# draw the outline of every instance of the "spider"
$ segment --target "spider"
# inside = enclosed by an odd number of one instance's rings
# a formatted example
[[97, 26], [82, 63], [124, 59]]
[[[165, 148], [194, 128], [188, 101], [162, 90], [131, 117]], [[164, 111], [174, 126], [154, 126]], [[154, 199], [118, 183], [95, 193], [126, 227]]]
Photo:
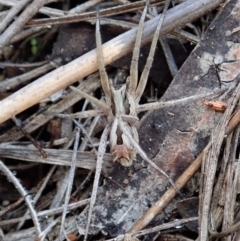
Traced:
[[[96, 30], [96, 45], [101, 85], [105, 96], [104, 100], [100, 100], [73, 87], [69, 87], [73, 90], [77, 92], [89, 101], [92, 105], [97, 107], [97, 110], [84, 111], [70, 116], [72, 117], [85, 118], [100, 115], [105, 115], [111, 127], [109, 135], [110, 151], [114, 157], [113, 161], [119, 161], [123, 166], [127, 167], [131, 166], [133, 162], [136, 158], [137, 150], [136, 146], [139, 141], [137, 127], [139, 120], [138, 113], [148, 110], [139, 105], [139, 101], [144, 91], [147, 82], [150, 69], [151, 68], [159, 34], [163, 20], [161, 17], [154, 35], [147, 61], [139, 81], [138, 83], [138, 60], [140, 51], [141, 41], [145, 17], [147, 12], [147, 7], [150, 1], [146, 1], [146, 4], [142, 14], [136, 36], [136, 40], [133, 53], [130, 70], [130, 74], [127, 78], [125, 83], [118, 89], [114, 87], [111, 79], [109, 79], [105, 69], [100, 32], [100, 21], [97, 13]], [[69, 115], [56, 115], [60, 117], [70, 117]], [[167, 3], [164, 8], [167, 10]], [[148, 109], [153, 109], [150, 105]]]

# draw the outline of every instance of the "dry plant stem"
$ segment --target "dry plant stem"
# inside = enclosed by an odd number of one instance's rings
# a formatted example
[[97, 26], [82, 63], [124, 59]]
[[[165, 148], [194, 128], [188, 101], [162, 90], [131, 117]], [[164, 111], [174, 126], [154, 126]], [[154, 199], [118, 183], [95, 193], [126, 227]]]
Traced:
[[19, 200], [14, 203], [13, 203], [9, 205], [4, 209], [0, 211], [0, 217], [4, 215], [11, 210], [18, 206], [23, 202], [24, 202], [25, 197], [21, 197]]
[[0, 33], [4, 30], [13, 19], [26, 5], [30, 0], [23, 0], [19, 2], [10, 9], [7, 14], [4, 18], [4, 19], [1, 20], [0, 27]]
[[237, 111], [233, 116], [227, 125], [227, 128], [225, 134], [228, 135], [233, 131], [240, 122], [240, 109], [237, 110]]
[[168, 66], [172, 76], [174, 77], [178, 72], [178, 68], [174, 59], [172, 52], [168, 43], [168, 41], [166, 37], [162, 37], [160, 40], [161, 46], [164, 52], [165, 57], [168, 64]]
[[45, 4], [46, 0], [34, 0], [20, 15], [3, 33], [4, 34], [0, 35], [0, 49], [9, 44], [12, 37], [17, 33], [21, 31], [21, 30], [28, 21], [37, 13], [39, 8], [40, 8]]
[[51, 222], [44, 231], [43, 230], [39, 236], [39, 241], [43, 241], [47, 240], [45, 239], [47, 234], [51, 231], [54, 226], [60, 221], [60, 217], [56, 219]]
[[[142, 229], [148, 225], [167, 205], [174, 197], [176, 194], [176, 189], [172, 187], [170, 187], [158, 201], [139, 219], [127, 233], [133, 233], [138, 231]], [[208, 150], [211, 145], [209, 143], [208, 145], [204, 150], [195, 160], [184, 172], [177, 180], [175, 183], [176, 187], [180, 190], [191, 178], [200, 167], [202, 162], [203, 153]]]
[[206, 162], [209, 165], [205, 168], [204, 173], [205, 178], [204, 179], [202, 197], [202, 204], [200, 208], [200, 219], [199, 223], [200, 229], [199, 236], [199, 240], [204, 241], [208, 241], [209, 213], [212, 194], [214, 179], [216, 171], [219, 154], [222, 143], [225, 137], [225, 131], [227, 123], [229, 120], [239, 98], [240, 94], [240, 84], [238, 84], [228, 102], [229, 109], [227, 108], [221, 119], [213, 131], [212, 140], [212, 146], [209, 152], [206, 156]]
[[80, 13], [84, 12], [88, 9], [102, 2], [104, 0], [90, 0], [86, 2], [73, 8], [69, 10], [69, 13]]
[[92, 145], [93, 149], [93, 150], [97, 156], [97, 151], [94, 147], [94, 143], [92, 142], [91, 137], [93, 131], [100, 117], [101, 116], [96, 116], [91, 123], [91, 124], [87, 133], [86, 129], [80, 124], [80, 123], [75, 120], [73, 120], [76, 125], [82, 130], [85, 136], [81, 143], [80, 148], [79, 146], [79, 151], [84, 151], [88, 143], [88, 140], [91, 145]]
[[[189, 218], [178, 220], [177, 220], [160, 225], [153, 228], [146, 229], [141, 231], [138, 231], [131, 233], [132, 238], [133, 237], [137, 237], [145, 235], [150, 233], [157, 232], [169, 229], [174, 228], [177, 226], [181, 226], [185, 224], [190, 222], [197, 221], [198, 219], [198, 217], [191, 217], [193, 218]], [[125, 234], [124, 235], [120, 235], [117, 237], [112, 239], [108, 239], [105, 241], [116, 241], [123, 240], [126, 235]]]
[[[71, 162], [72, 151], [68, 150], [62, 150], [48, 149], [47, 152], [48, 157], [45, 159], [46, 158], [41, 158], [38, 151], [37, 151], [35, 147], [29, 147], [7, 144], [0, 144], [0, 153], [1, 157], [11, 158], [16, 159], [27, 161], [33, 163], [39, 163], [57, 165], [66, 166], [70, 166]], [[78, 152], [77, 155], [77, 167], [83, 168], [88, 170], [92, 170], [96, 165], [96, 156], [94, 153], [90, 152]], [[105, 154], [104, 159], [104, 164], [108, 163], [109, 165], [112, 160], [113, 156], [110, 154]], [[31, 155], [28, 154], [31, 153]]]
[[94, 205], [96, 200], [98, 186], [102, 168], [103, 158], [106, 150], [106, 146], [107, 140], [110, 130], [110, 125], [107, 125], [104, 130], [101, 137], [100, 142], [99, 149], [98, 147], [98, 152], [96, 168], [93, 187], [91, 198], [90, 201], [88, 216], [84, 240], [85, 241], [87, 240], [88, 233], [91, 221], [92, 214]]
[[33, 63], [28, 63], [24, 64], [14, 63], [0, 62], [0, 66], [5, 67], [12, 67], [23, 68], [27, 68], [38, 67], [43, 65], [50, 62], [48, 60], [44, 60], [46, 61], [42, 61]]
[[68, 204], [70, 199], [71, 193], [74, 177], [75, 172], [76, 168], [76, 163], [77, 153], [80, 137], [80, 130], [77, 126], [76, 130], [76, 134], [74, 146], [73, 151], [72, 160], [70, 169], [69, 173], [68, 184], [65, 196], [64, 206], [61, 223], [60, 234], [60, 241], [64, 230], [65, 219], [66, 217]]
[[[41, 196], [41, 195], [47, 184], [54, 171], [56, 168], [56, 166], [52, 166], [49, 172], [48, 173], [48, 174], [44, 180], [44, 181], [41, 186], [34, 198], [33, 200], [33, 204], [35, 205]], [[17, 229], [18, 230], [22, 227], [25, 222], [23, 221], [19, 223]], [[29, 212], [29, 210], [27, 210], [23, 216], [24, 217], [28, 216]]]
[[[38, 9], [38, 12], [42, 13], [49, 16], [65, 16], [66, 14], [66, 12], [61, 10], [56, 9], [47, 7], [40, 7], [42, 8]], [[6, 6], [12, 7], [18, 3], [18, 0], [0, 0], [0, 4]], [[49, 1], [46, 1], [46, 5], [48, 2]]]
[[225, 230], [221, 232], [218, 232], [210, 231], [211, 236], [214, 237], [222, 237], [230, 235], [234, 233], [240, 229], [240, 221], [236, 223], [232, 225], [231, 225]]
[[[236, 193], [238, 188], [234, 183], [234, 177], [238, 176], [237, 170], [235, 168], [236, 154], [236, 150], [239, 137], [239, 131], [238, 133], [234, 133], [234, 135], [230, 135], [229, 138], [231, 138], [230, 141], [231, 149], [230, 153], [230, 157], [228, 161], [228, 165], [226, 175], [226, 191], [224, 194], [225, 198], [225, 202], [223, 216], [222, 228], [221, 228], [224, 232], [224, 230], [228, 229], [229, 226], [233, 225], [234, 221], [234, 213], [236, 205]], [[226, 238], [229, 240], [230, 236]]]
[[39, 76], [46, 73], [51, 70], [55, 68], [54, 67], [51, 63], [48, 63], [44, 65], [28, 72], [21, 75], [15, 76], [17, 77], [10, 78], [4, 81], [1, 81], [0, 84], [0, 92], [6, 92], [14, 88], [18, 87], [22, 85], [26, 85], [30, 80]]
[[25, 191], [23, 187], [18, 180], [7, 167], [1, 160], [0, 162], [0, 169], [13, 184], [19, 192], [21, 195], [21, 196], [25, 197], [26, 205], [28, 206], [32, 219], [33, 222], [36, 230], [37, 235], [39, 235], [41, 232], [41, 227], [37, 217], [37, 214], [31, 202], [31, 199], [27, 192]]
[[[93, 50], [73, 61], [42, 77], [0, 102], [0, 108], [1, 112], [0, 119], [0, 124], [15, 115], [46, 98], [52, 94], [64, 88], [94, 72], [98, 69], [96, 50]], [[193, 0], [189, 0], [169, 10], [166, 14], [160, 33], [162, 35], [182, 25], [186, 22], [190, 21], [202, 15], [216, 7], [223, 1], [221, 0], [203, 0], [197, 1]], [[106, 66], [107, 65], [130, 52], [133, 48], [136, 33], [136, 29], [132, 29], [108, 42], [103, 45], [103, 53]], [[143, 31], [142, 43], [145, 44], [150, 41], [158, 23], [160, 16], [153, 19], [147, 22]]]
[[13, 44], [24, 39], [29, 38], [29, 37], [34, 35], [37, 34], [42, 34], [48, 30], [48, 28], [46, 27], [35, 27], [22, 31], [14, 36], [10, 41], [10, 44]]
[[[26, 25], [26, 27], [41, 26], [57, 25], [66, 23], [70, 23], [84, 21], [94, 19], [96, 18], [96, 12], [94, 11], [95, 12], [91, 12], [83, 13], [78, 15], [74, 15], [70, 14], [69, 16], [64, 15], [66, 16], [57, 17], [49, 19], [49, 18], [34, 20], [29, 21]], [[141, 0], [143, 1], [139, 1], [129, 4], [123, 5], [100, 10], [100, 17], [107, 17], [115, 15], [117, 15], [128, 12], [133, 12], [142, 8], [145, 4], [146, 0]], [[156, 0], [152, 0], [150, 5], [155, 4], [160, 4], [165, 1], [161, 0], [162, 1]]]
[[[56, 208], [50, 209], [43, 211], [41, 211], [37, 213], [37, 217], [42, 217], [54, 215], [58, 214], [63, 212], [63, 208], [65, 207], [60, 207]], [[0, 221], [0, 225], [3, 226], [12, 224], [24, 221], [31, 219], [31, 217], [30, 215], [19, 218], [17, 218], [6, 220]], [[69, 210], [73, 210], [80, 207], [86, 206], [90, 201], [90, 199], [86, 199], [73, 203], [69, 204], [67, 208]]]

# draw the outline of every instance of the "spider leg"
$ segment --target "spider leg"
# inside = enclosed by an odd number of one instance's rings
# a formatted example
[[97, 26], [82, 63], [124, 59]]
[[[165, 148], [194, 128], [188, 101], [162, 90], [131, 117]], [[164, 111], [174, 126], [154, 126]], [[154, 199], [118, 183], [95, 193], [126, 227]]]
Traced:
[[75, 119], [80, 118], [78, 119], [83, 119], [87, 118], [92, 117], [103, 115], [106, 114], [101, 110], [87, 110], [89, 111], [84, 111], [72, 114], [60, 114], [52, 112], [44, 113], [47, 115], [53, 115], [54, 117], [63, 118]]
[[144, 24], [145, 17], [146, 15], [149, 2], [149, 0], [147, 0], [141, 17], [137, 31], [135, 44], [132, 57], [130, 69], [130, 76], [127, 78], [130, 78], [129, 85], [129, 92], [132, 94], [136, 91], [138, 79], [138, 64], [140, 49], [142, 37], [142, 35]]
[[88, 100], [91, 104], [95, 105], [103, 111], [104, 113], [109, 114], [110, 114], [109, 111], [109, 109], [103, 102], [92, 96], [74, 87], [70, 86], [70, 87], [73, 91], [77, 92], [82, 96]]
[[106, 101], [108, 106], [111, 107], [112, 99], [112, 95], [110, 87], [109, 82], [108, 76], [105, 69], [104, 56], [103, 58], [102, 44], [100, 32], [100, 24], [99, 13], [97, 10], [96, 28], [96, 47], [98, 59], [99, 71], [100, 75], [101, 83], [102, 88], [106, 96]]
[[140, 79], [135, 95], [135, 103], [137, 104], [139, 101], [143, 93], [146, 86], [147, 80], [149, 75], [150, 69], [152, 65], [153, 60], [159, 35], [161, 29], [165, 14], [169, 6], [171, 0], [167, 0], [165, 3], [165, 4], [162, 15], [160, 16], [158, 24], [155, 32], [153, 38], [148, 58]]

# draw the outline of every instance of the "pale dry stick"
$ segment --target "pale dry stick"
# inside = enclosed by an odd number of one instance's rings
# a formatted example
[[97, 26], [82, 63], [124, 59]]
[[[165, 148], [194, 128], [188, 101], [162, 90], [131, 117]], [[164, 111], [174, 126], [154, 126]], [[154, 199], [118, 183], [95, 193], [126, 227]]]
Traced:
[[69, 173], [68, 184], [65, 196], [64, 207], [61, 221], [60, 236], [60, 241], [63, 233], [64, 233], [64, 229], [65, 219], [66, 217], [68, 204], [70, 199], [71, 193], [74, 177], [75, 172], [76, 168], [76, 163], [77, 153], [80, 137], [80, 128], [78, 127], [77, 126], [76, 131], [75, 141], [74, 145], [72, 159]]
[[[0, 144], [0, 153], [1, 157], [11, 158], [16, 159], [22, 160], [35, 163], [41, 163], [46, 164], [66, 166], [70, 166], [71, 162], [72, 151], [68, 150], [62, 150], [48, 149], [47, 152], [48, 157], [46, 158], [47, 159], [40, 157], [38, 150], [37, 151], [35, 147], [29, 147], [7, 144]], [[78, 156], [77, 167], [83, 168], [88, 170], [92, 170], [95, 167], [96, 163], [96, 156], [94, 153], [90, 152], [78, 152]], [[105, 154], [104, 158], [104, 162], [109, 164], [112, 160], [113, 156], [110, 154]], [[31, 155], [28, 154], [31, 153]]]
[[[225, 183], [226, 189], [224, 195], [224, 206], [223, 219], [222, 223], [221, 228], [222, 231], [227, 230], [229, 226], [233, 225], [234, 221], [234, 213], [236, 206], [236, 201], [238, 185], [234, 185], [234, 177], [235, 175], [235, 179], [237, 175], [235, 167], [236, 155], [236, 150], [238, 145], [239, 133], [239, 129], [238, 127], [238, 131], [233, 134], [235, 135], [231, 135], [226, 139], [230, 139], [230, 147], [232, 148], [229, 148], [230, 152], [229, 160], [227, 162], [227, 169], [225, 177], [226, 179], [226, 185]], [[227, 237], [226, 240], [231, 240], [230, 237]], [[210, 229], [210, 224], [209, 227]]]
[[17, 4], [16, 4], [10, 9], [5, 17], [1, 20], [0, 27], [0, 33], [4, 30], [13, 19], [27, 4], [30, 0], [21, 0], [23, 1], [18, 1]]
[[88, 141], [90, 142], [90, 143], [93, 147], [94, 152], [97, 154], [97, 152], [95, 148], [94, 149], [94, 144], [91, 139], [92, 132], [93, 132], [95, 127], [99, 120], [100, 116], [96, 116], [92, 122], [87, 133], [86, 129], [80, 124], [80, 123], [75, 120], [73, 120], [76, 125], [82, 130], [85, 136], [81, 143], [80, 148], [79, 146], [79, 151], [84, 151], [87, 145]]
[[47, 0], [34, 0], [20, 15], [0, 36], [0, 49], [9, 44], [12, 37], [22, 30], [22, 29], [27, 22], [37, 13], [39, 8], [40, 8], [45, 4]]
[[54, 220], [49, 224], [45, 230], [43, 230], [39, 236], [39, 241], [45, 241], [46, 239], [47, 234], [51, 231], [54, 226], [57, 225], [58, 221], [59, 223], [61, 219], [60, 217]]
[[[94, 19], [96, 18], [96, 12], [94, 11], [92, 12], [88, 12], [75, 15], [65, 16], [43, 19], [38, 19], [29, 21], [26, 25], [26, 27], [41, 26], [57, 25], [66, 23], [70, 23], [84, 21]], [[128, 12], [134, 12], [140, 9], [144, 6], [145, 6], [145, 1], [147, 0], [141, 0], [143, 1], [139, 1], [132, 3], [128, 4], [109, 8], [101, 10], [100, 11], [100, 16], [103, 17], [107, 17], [115, 15], [117, 15]], [[150, 5], [157, 5], [162, 4], [163, 0], [161, 0], [161, 2], [158, 1], [160, 0], [152, 0]]]
[[[124, 30], [129, 30], [137, 26], [137, 24], [128, 22], [122, 20], [118, 20], [105, 18], [101, 18], [101, 25], [109, 25], [121, 27]], [[92, 19], [94, 20], [89, 20], [86, 22], [92, 23], [90, 24], [94, 25], [96, 24], [96, 20]]]
[[[53, 16], [51, 17], [58, 16], [65, 16], [66, 14], [66, 12], [61, 10], [48, 7], [40, 7], [42, 8], [38, 9], [38, 12], [44, 14], [48, 16]], [[12, 7], [16, 5], [18, 2], [18, 0], [0, 0], [0, 4], [6, 6]], [[49, 1], [46, 1], [46, 5], [48, 2]]]
[[[152, 207], [148, 209], [146, 213], [135, 223], [132, 228], [126, 232], [129, 233], [134, 233], [141, 230], [149, 224], [168, 204], [175, 196], [177, 193], [176, 194], [176, 189], [174, 187], [170, 187]], [[200, 167], [201, 165], [204, 152], [207, 152], [211, 146], [211, 141], [194, 161], [182, 174], [176, 181], [175, 183], [176, 187], [180, 190], [191, 178]]]
[[54, 69], [54, 66], [51, 64], [53, 63], [48, 63], [44, 65], [28, 72], [17, 76], [12, 78], [10, 78], [0, 82], [0, 92], [5, 92], [22, 85], [26, 85], [32, 78], [35, 78], [50, 71], [50, 70]]
[[[44, 217], [48, 216], [48, 217], [52, 215], [56, 215], [62, 213], [64, 207], [57, 207], [59, 208], [54, 208], [38, 212], [37, 215], [37, 217]], [[29, 214], [28, 216], [24, 216], [19, 218], [15, 218], [7, 220], [4, 220], [0, 221], [0, 226], [11, 225], [20, 222], [25, 221], [31, 219], [31, 217]], [[90, 197], [89, 199], [81, 200], [77, 202], [69, 204], [68, 205], [67, 209], [70, 211], [80, 207], [86, 206], [90, 201]]]
[[32, 201], [29, 195], [22, 186], [19, 181], [7, 167], [0, 159], [0, 169], [13, 184], [19, 192], [23, 198], [24, 197], [25, 197], [26, 205], [28, 206], [35, 228], [37, 236], [41, 233], [41, 228], [40, 224], [38, 220], [37, 214], [33, 206], [31, 201]]
[[87, 239], [88, 233], [90, 226], [92, 215], [93, 209], [96, 199], [98, 186], [101, 173], [102, 166], [103, 160], [104, 155], [106, 151], [107, 140], [110, 130], [110, 125], [107, 125], [104, 130], [101, 136], [100, 143], [98, 150], [97, 161], [95, 174], [92, 192], [90, 202], [88, 216], [85, 234], [84, 237], [84, 241], [88, 240]]
[[[141, 236], [155, 232], [157, 232], [165, 230], [174, 228], [177, 226], [181, 226], [188, 223], [193, 222], [198, 220], [198, 217], [192, 217], [190, 218], [183, 219], [179, 220], [176, 220], [166, 223], [156, 226], [152, 228], [145, 229], [141, 231], [138, 231], [131, 233], [131, 236], [131, 237], [135, 238]], [[124, 234], [120, 235], [115, 238], [111, 239], [107, 239], [106, 241], [121, 241], [128, 235], [130, 235], [130, 234]], [[129, 240], [133, 241], [131, 239]], [[175, 240], [174, 238], [173, 240]]]
[[17, 63], [1, 62], [0, 61], [0, 66], [3, 67], [10, 67], [23, 68], [27, 68], [38, 67], [43, 65], [47, 63], [49, 63], [48, 59], [43, 61], [32, 63], [25, 63], [21, 64]]
[[[1, 112], [0, 119], [0, 124], [15, 115], [46, 98], [52, 94], [64, 88], [94, 72], [98, 69], [96, 49], [91, 51], [75, 60], [40, 78], [34, 82], [23, 88], [4, 100], [0, 101], [0, 108]], [[216, 7], [223, 1], [221, 0], [201, 0], [197, 1], [193, 0], [188, 1], [178, 5], [167, 12], [165, 18], [160, 34], [160, 36], [182, 25], [187, 21], [191, 21], [193, 18], [195, 19]], [[132, 50], [136, 33], [136, 29], [133, 29], [111, 40], [103, 45], [103, 50], [105, 65], [107, 65], [112, 62], [128, 53]], [[155, 30], [160, 16], [155, 18], [154, 18], [146, 23], [143, 31], [142, 44], [143, 45], [150, 41]], [[178, 22], [174, 20], [178, 18]]]
[[168, 64], [168, 66], [172, 76], [173, 78], [178, 72], [178, 68], [174, 59], [171, 49], [169, 45], [168, 40], [167, 38], [163, 36], [164, 37], [160, 38], [161, 47], [162, 47], [166, 60]]
[[[36, 194], [33, 200], [33, 204], [36, 205], [37, 202], [41, 196], [41, 195], [47, 184], [53, 173], [56, 168], [56, 166], [52, 166], [40, 188]], [[18, 224], [17, 229], [18, 230], [23, 226], [25, 222], [23, 221]], [[23, 217], [28, 216], [29, 212], [29, 210], [27, 210], [23, 216]]]
[[[18, 206], [23, 202], [24, 202], [25, 197], [20, 197], [22, 198], [18, 198], [20, 199], [14, 203], [13, 203], [9, 205], [5, 208], [0, 211], [0, 217], [4, 215], [11, 210], [12, 210], [16, 207]], [[0, 226], [1, 228], [1, 224]]]
[[10, 44], [13, 44], [17, 42], [30, 37], [31, 36], [40, 35], [44, 33], [48, 30], [48, 27], [32, 27], [34, 28], [30, 28], [26, 30], [24, 30], [17, 34], [10, 40]]
[[240, 110], [239, 108], [230, 120], [227, 125], [227, 128], [225, 132], [226, 135], [229, 135], [234, 129], [235, 128], [239, 125], [240, 121]]
[[88, 9], [91, 8], [96, 5], [102, 2], [104, 0], [90, 0], [86, 2], [76, 6], [76, 7], [73, 8], [68, 11], [70, 14], [73, 13], [80, 13], [84, 12]]
[[200, 208], [200, 217], [199, 226], [200, 224], [199, 240], [203, 241], [207, 241], [208, 239], [209, 214], [210, 207], [213, 187], [214, 179], [216, 171], [218, 159], [220, 151], [221, 145], [225, 137], [225, 131], [227, 123], [229, 120], [239, 98], [240, 94], [240, 84], [238, 84], [228, 102], [228, 107], [223, 115], [221, 119], [213, 131], [212, 140], [212, 147], [206, 157], [209, 164], [204, 171], [205, 173], [204, 188], [202, 194], [202, 205]]
[[4, 10], [6, 11], [1, 11], [0, 14], [0, 20], [5, 16], [6, 16], [9, 10]]

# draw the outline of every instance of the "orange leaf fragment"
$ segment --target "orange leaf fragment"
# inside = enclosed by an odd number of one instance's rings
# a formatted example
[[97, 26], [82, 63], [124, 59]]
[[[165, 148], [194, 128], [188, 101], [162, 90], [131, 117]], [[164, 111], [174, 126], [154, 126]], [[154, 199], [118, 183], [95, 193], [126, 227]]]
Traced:
[[204, 101], [203, 104], [216, 111], [223, 112], [227, 109], [227, 103], [224, 102], [219, 100], [217, 101]]
[[77, 236], [74, 234], [68, 233], [70, 234], [67, 234], [68, 239], [71, 241], [76, 241], [77, 240]]

